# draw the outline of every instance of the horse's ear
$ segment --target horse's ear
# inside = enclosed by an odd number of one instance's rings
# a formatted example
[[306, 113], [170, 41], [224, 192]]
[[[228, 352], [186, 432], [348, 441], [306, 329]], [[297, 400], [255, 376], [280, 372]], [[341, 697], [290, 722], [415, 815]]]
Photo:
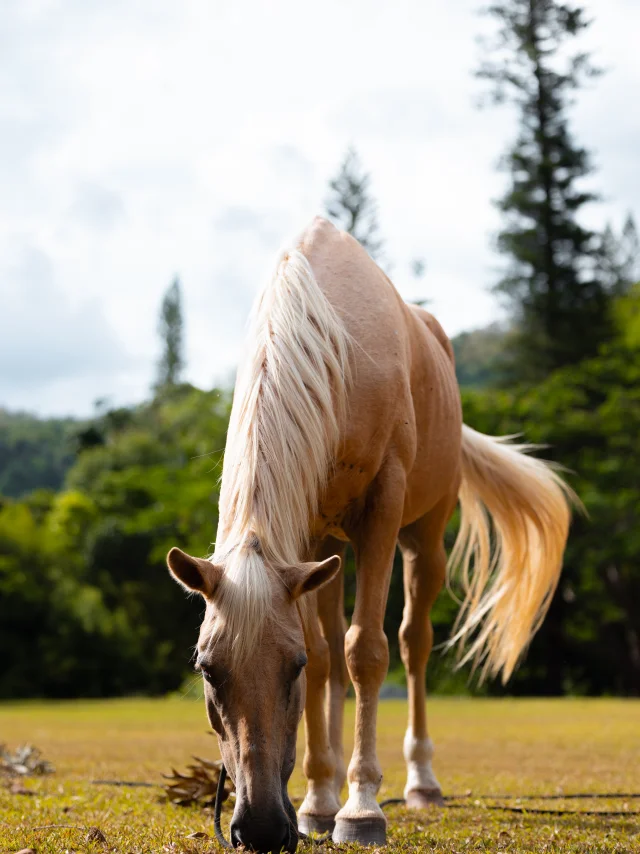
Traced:
[[282, 578], [293, 599], [296, 599], [304, 594], [316, 590], [333, 579], [339, 571], [341, 566], [341, 560], [339, 556], [335, 555], [321, 562], [311, 562], [298, 564], [285, 568], [282, 572]]
[[221, 568], [204, 559], [190, 556], [178, 548], [174, 547], [169, 552], [167, 556], [167, 564], [171, 574], [186, 590], [198, 592], [205, 596], [212, 597], [222, 574]]

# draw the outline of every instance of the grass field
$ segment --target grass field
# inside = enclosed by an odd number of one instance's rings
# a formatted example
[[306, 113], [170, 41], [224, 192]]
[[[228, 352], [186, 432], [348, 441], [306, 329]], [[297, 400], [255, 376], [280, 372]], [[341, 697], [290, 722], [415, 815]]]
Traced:
[[[396, 806], [388, 809], [390, 851], [489, 852], [640, 852], [640, 817], [563, 816], [494, 812], [480, 796], [490, 794], [568, 794], [574, 792], [640, 792], [640, 702], [617, 700], [481, 700], [436, 698], [430, 702], [430, 726], [437, 750], [435, 768], [446, 795], [472, 793], [462, 806], [438, 808], [418, 814]], [[158, 781], [162, 772], [184, 767], [192, 755], [217, 756], [216, 742], [208, 733], [203, 704], [185, 699], [0, 705], [0, 741], [12, 747], [25, 742], [35, 743], [56, 766], [55, 775], [24, 780], [32, 794], [14, 794], [0, 787], [0, 852], [13, 852], [29, 846], [39, 852], [185, 852], [197, 854], [215, 850], [212, 816], [196, 808], [182, 808], [161, 803], [156, 789], [103, 787], [90, 784], [93, 778]], [[401, 795], [404, 782], [401, 745], [405, 722], [405, 703], [387, 700], [380, 707], [379, 751], [385, 774], [381, 798]], [[579, 810], [640, 810], [640, 800], [524, 801], [528, 807]], [[297, 769], [289, 787], [295, 804], [303, 795], [303, 779]], [[86, 842], [87, 828], [99, 827], [107, 842]], [[210, 838], [188, 839], [189, 833], [204, 831]], [[353, 706], [347, 709], [347, 733], [351, 732]], [[325, 850], [348, 850], [349, 846], [328, 845]], [[225, 828], [231, 812], [225, 812]]]

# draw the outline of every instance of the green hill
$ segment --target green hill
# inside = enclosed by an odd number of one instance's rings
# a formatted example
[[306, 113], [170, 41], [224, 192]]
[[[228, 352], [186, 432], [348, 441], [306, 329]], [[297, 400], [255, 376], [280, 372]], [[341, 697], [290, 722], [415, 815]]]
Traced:
[[61, 487], [67, 472], [75, 458], [73, 437], [79, 423], [71, 419], [41, 419], [27, 413], [12, 413], [0, 408], [0, 495], [11, 497], [20, 497], [38, 488], [47, 488], [55, 491]]

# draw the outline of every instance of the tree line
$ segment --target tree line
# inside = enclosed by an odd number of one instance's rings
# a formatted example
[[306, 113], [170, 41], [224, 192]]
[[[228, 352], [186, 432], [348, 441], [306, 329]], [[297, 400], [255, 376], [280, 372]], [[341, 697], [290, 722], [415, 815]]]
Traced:
[[[485, 44], [478, 76], [487, 85], [491, 104], [515, 103], [519, 119], [516, 135], [501, 160], [508, 186], [498, 204], [504, 221], [495, 245], [506, 261], [495, 288], [510, 307], [510, 323], [464, 334], [454, 340], [466, 423], [490, 435], [523, 433], [528, 441], [545, 446], [539, 453], [564, 467], [587, 512], [574, 520], [561, 581], [549, 614], [510, 685], [475, 685], [467, 670], [455, 671], [449, 653], [435, 652], [427, 676], [430, 690], [525, 694], [640, 694], [640, 453], [640, 276], [637, 232], [631, 216], [619, 235], [609, 226], [602, 233], [584, 227], [581, 213], [598, 198], [586, 182], [592, 172], [589, 152], [576, 141], [569, 122], [572, 99], [584, 82], [598, 76], [587, 54], [573, 47], [589, 24], [580, 6], [549, 0], [503, 0], [488, 7], [496, 37]], [[199, 600], [183, 598], [164, 569], [164, 555], [173, 544], [197, 554], [206, 554], [217, 526], [218, 485], [231, 401], [230, 389], [202, 391], [182, 381], [184, 339], [179, 280], [166, 292], [160, 311], [161, 356], [152, 399], [132, 408], [103, 409], [87, 423], [57, 422], [48, 446], [43, 425], [19, 415], [0, 414], [0, 548], [0, 697], [45, 696], [102, 696], [135, 692], [158, 693], [178, 689], [186, 676], [202, 610]], [[360, 240], [375, 259], [383, 261], [384, 248], [371, 179], [352, 148], [330, 184], [326, 213]], [[399, 666], [397, 635], [404, 605], [400, 561], [394, 566], [386, 624], [394, 669]], [[446, 590], [432, 611], [437, 644], [446, 641], [458, 606]], [[355, 581], [352, 561], [346, 562], [346, 610], [352, 607]], [[421, 262], [414, 262], [417, 276], [425, 270]], [[454, 540], [455, 518], [447, 536]]]

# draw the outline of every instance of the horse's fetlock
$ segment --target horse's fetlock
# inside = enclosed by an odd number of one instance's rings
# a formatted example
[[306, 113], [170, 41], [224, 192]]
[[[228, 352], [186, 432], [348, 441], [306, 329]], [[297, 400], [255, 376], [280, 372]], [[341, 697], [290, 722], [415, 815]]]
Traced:
[[306, 753], [303, 762], [303, 771], [307, 779], [315, 781], [317, 783], [321, 781], [327, 781], [330, 786], [335, 776], [336, 770], [336, 763], [332, 751], [321, 755]]
[[377, 788], [381, 784], [383, 777], [382, 769], [376, 757], [366, 759], [361, 755], [356, 762], [352, 760], [348, 770], [348, 780], [349, 784], [361, 787], [375, 786]]

